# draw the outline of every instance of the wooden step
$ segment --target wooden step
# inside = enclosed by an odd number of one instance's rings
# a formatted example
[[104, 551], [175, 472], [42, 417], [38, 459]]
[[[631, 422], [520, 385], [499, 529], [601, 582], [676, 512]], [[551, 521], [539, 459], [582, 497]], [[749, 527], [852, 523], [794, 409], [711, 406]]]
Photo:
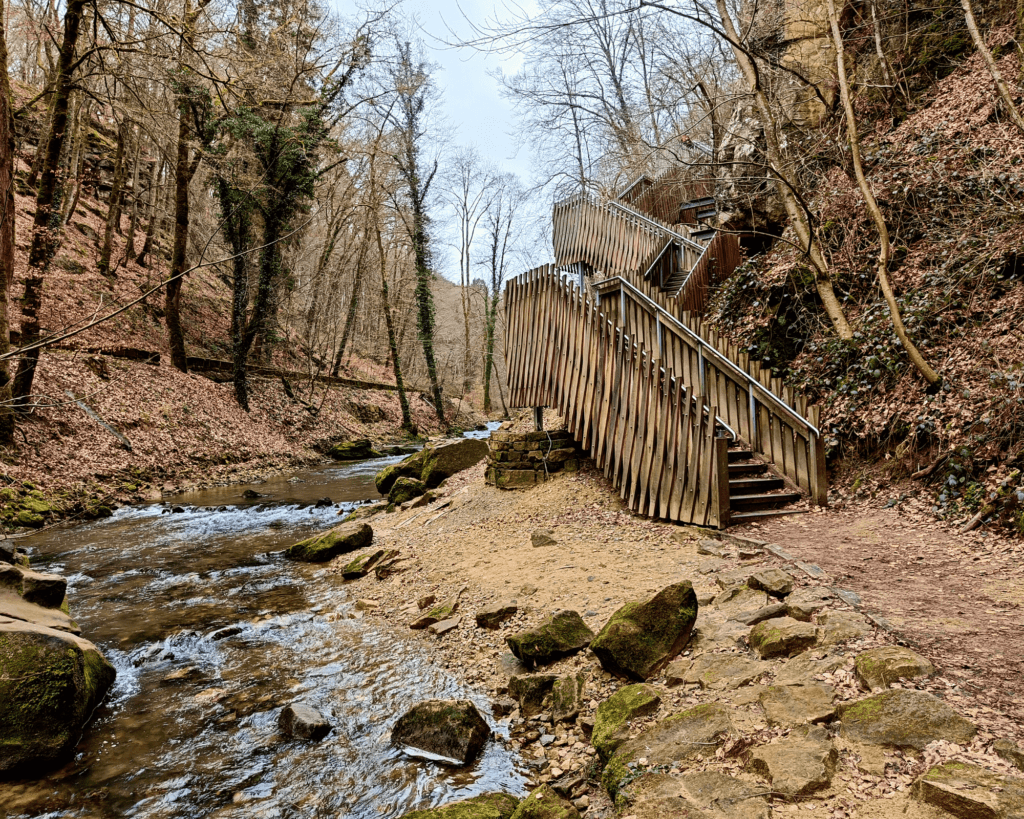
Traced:
[[761, 475], [768, 471], [768, 465], [760, 462], [753, 462], [749, 463], [731, 463], [728, 467], [730, 477]]
[[709, 240], [713, 238], [717, 232], [717, 230], [713, 228], [706, 228], [702, 230], [692, 232], [690, 238], [694, 241], [700, 242]]
[[809, 509], [769, 509], [763, 510], [736, 512], [730, 513], [730, 525], [740, 524], [746, 522], [753, 522], [779, 516], [803, 514], [808, 513]]
[[753, 458], [752, 450], [736, 448], [738, 449], [728, 449], [728, 459], [729, 463], [750, 460]]
[[749, 495], [759, 493], [765, 493], [784, 488], [785, 484], [781, 478], [772, 476], [772, 477], [749, 478], [737, 479], [730, 478], [729, 483], [730, 497]]
[[716, 201], [714, 197], [706, 197], [688, 202], [682, 205], [681, 208], [683, 210], [701, 207], [707, 207], [716, 205]]
[[769, 493], [738, 495], [730, 495], [730, 507], [742, 511], [753, 509], [783, 505], [801, 500], [802, 496], [798, 493], [792, 492]]
[[697, 211], [696, 218], [700, 221], [711, 218], [717, 215], [717, 208], [709, 208], [711, 209]]

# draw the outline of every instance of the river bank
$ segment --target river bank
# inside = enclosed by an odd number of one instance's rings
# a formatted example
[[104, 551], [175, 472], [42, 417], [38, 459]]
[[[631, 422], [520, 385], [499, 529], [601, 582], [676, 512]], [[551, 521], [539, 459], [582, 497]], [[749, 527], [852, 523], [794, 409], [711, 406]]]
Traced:
[[[983, 585], [973, 586], [974, 601], [956, 597], [957, 640], [943, 644], [950, 622], [947, 583], [966, 591], [964, 576], [990, 571], [963, 557], [972, 542], [989, 567], [1000, 546], [981, 536], [960, 538], [956, 552], [946, 530], [915, 517], [847, 502], [844, 507], [778, 521], [738, 538], [709, 543], [706, 532], [633, 518], [593, 471], [559, 477], [533, 490], [505, 492], [484, 485], [482, 464], [449, 480], [441, 497], [425, 508], [374, 517], [374, 549], [394, 548], [405, 558], [405, 571], [381, 582], [369, 576], [349, 584], [370, 616], [406, 630], [422, 614], [421, 603], [459, 600], [459, 609], [437, 635], [415, 631], [452, 671], [489, 692], [500, 713], [512, 707], [512, 737], [532, 766], [531, 785], [556, 784], [588, 817], [677, 815], [655, 806], [647, 791], [685, 786], [679, 778], [702, 772], [730, 777], [761, 797], [773, 789], [770, 765], [755, 760], [794, 749], [802, 725], [821, 722], [829, 733], [815, 739], [829, 761], [825, 773], [796, 800], [777, 793], [771, 811], [814, 810], [818, 816], [910, 816], [933, 819], [949, 815], [919, 796], [921, 777], [940, 763], [976, 766], [1002, 778], [1021, 773], [997, 751], [997, 741], [1017, 743], [1024, 739], [1017, 695], [1018, 678], [1003, 673], [1024, 657], [1016, 610], [1002, 599], [999, 651], [986, 642], [973, 648], [990, 662], [964, 663], [962, 652], [972, 632], [988, 633], [996, 619]], [[677, 665], [647, 681], [658, 702], [627, 723], [620, 741], [646, 737], [669, 717], [717, 703], [726, 707], [729, 724], [725, 741], [704, 738], [711, 751], [691, 763], [662, 765], [651, 753], [633, 756], [625, 794], [616, 808], [611, 799], [621, 786], [602, 777], [599, 753], [590, 734], [602, 703], [625, 686], [586, 651], [536, 670], [553, 678], [581, 674], [587, 683], [578, 720], [556, 724], [547, 713], [526, 715], [521, 703], [509, 702], [510, 680], [530, 673], [507, 650], [505, 638], [538, 624], [556, 610], [575, 610], [595, 633], [627, 601], [650, 599], [660, 588], [691, 579], [702, 606], [692, 639]], [[958, 736], [935, 727], [918, 746], [852, 739], [842, 709], [891, 689], [927, 697], [944, 727], [965, 719], [971, 730]], [[933, 670], [909, 680], [894, 679], [873, 690], [859, 676], [857, 659], [871, 651], [910, 643]], [[808, 615], [797, 622], [811, 637], [800, 649], [761, 658], [751, 645], [752, 615], [759, 605], [775, 618], [796, 610]], [[927, 574], [930, 597], [901, 598], [891, 561], [881, 562], [882, 544], [899, 539], [916, 557], [931, 534], [936, 548], [924, 559], [945, 570]], [[787, 572], [798, 598], [820, 601], [804, 612], [776, 596], [749, 588], [749, 576], [772, 568]], [[796, 704], [785, 719], [771, 710], [769, 691], [791, 694], [796, 688], [823, 692], [824, 710], [812, 716]], [[888, 595], [838, 566], [851, 563], [859, 549], [888, 576]], [[474, 613], [497, 605], [515, 613], [494, 631], [478, 627]], [[716, 665], [738, 663], [747, 669], [726, 674]], [[699, 670], [725, 676], [720, 685]], [[674, 781], [654, 780], [669, 773]]]

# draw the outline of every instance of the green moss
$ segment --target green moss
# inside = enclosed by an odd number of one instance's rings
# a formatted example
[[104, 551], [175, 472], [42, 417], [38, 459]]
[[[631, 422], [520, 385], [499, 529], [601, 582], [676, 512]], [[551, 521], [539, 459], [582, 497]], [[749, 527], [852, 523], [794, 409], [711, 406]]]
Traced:
[[18, 511], [13, 520], [17, 525], [36, 528], [40, 527], [44, 524], [45, 520], [42, 515], [26, 509]]
[[414, 811], [404, 815], [401, 819], [510, 819], [521, 800], [509, 794], [491, 793], [431, 809]]
[[628, 754], [616, 754], [607, 764], [604, 769], [601, 780], [602, 785], [612, 798], [616, 797], [623, 782], [630, 778], [631, 772], [628, 766], [632, 760]]
[[346, 524], [331, 530], [324, 534], [312, 537], [294, 544], [286, 552], [286, 558], [308, 562], [322, 562], [327, 561], [340, 554], [362, 548], [370, 544], [372, 537], [372, 529], [367, 524]]
[[10, 487], [5, 487], [0, 490], [0, 500], [7, 501], [7, 502], [16, 500], [20, 497], [18, 491]]
[[506, 638], [506, 642], [514, 655], [525, 663], [548, 662], [581, 649], [589, 645], [594, 636], [577, 612], [563, 611], [552, 616], [531, 630]]
[[434, 618], [438, 621], [444, 620], [449, 618], [456, 612], [456, 605], [453, 603], [448, 603], [446, 604], [441, 604], [431, 609], [425, 616]]
[[591, 742], [603, 760], [607, 760], [625, 738], [616, 736], [627, 722], [637, 717], [652, 713], [658, 709], [661, 701], [654, 689], [644, 684], [626, 685], [598, 706], [595, 717], [595, 722]]
[[542, 785], [521, 801], [510, 819], [577, 819], [579, 815], [578, 811], [567, 801], [560, 797], [549, 785]]
[[426, 485], [421, 481], [407, 477], [400, 477], [395, 481], [390, 490], [388, 496], [389, 503], [397, 506], [422, 495], [426, 492]]

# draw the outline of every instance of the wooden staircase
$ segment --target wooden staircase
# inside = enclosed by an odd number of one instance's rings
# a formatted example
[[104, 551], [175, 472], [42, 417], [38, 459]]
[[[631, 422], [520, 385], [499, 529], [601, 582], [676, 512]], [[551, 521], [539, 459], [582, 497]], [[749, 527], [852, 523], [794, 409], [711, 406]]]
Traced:
[[731, 524], [754, 521], [770, 517], [808, 512], [805, 507], [797, 508], [793, 506], [805, 500], [803, 494], [790, 488], [784, 479], [776, 474], [770, 464], [758, 459], [750, 449], [742, 445], [734, 445], [728, 449], [728, 474]]

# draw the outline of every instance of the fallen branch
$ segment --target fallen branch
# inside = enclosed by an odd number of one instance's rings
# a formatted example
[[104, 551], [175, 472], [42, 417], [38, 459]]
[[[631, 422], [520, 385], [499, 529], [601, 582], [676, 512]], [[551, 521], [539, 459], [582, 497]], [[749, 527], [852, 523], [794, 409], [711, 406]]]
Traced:
[[132, 452], [133, 448], [131, 442], [123, 435], [117, 431], [108, 424], [94, 411], [90, 407], [80, 400], [70, 391], [65, 391], [71, 400], [83, 410], [86, 414], [114, 436], [127, 451]]

